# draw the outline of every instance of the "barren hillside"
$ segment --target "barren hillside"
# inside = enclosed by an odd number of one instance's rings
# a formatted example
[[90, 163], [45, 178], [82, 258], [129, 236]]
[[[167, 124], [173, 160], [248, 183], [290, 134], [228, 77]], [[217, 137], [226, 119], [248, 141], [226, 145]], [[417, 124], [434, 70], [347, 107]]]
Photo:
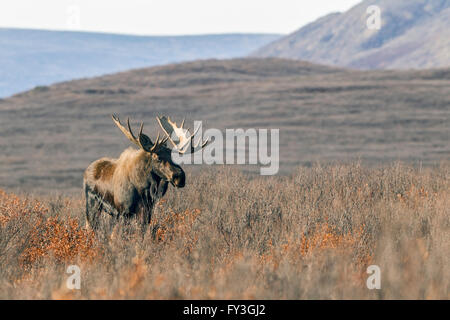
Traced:
[[394, 71], [349, 71], [310, 64], [305, 62], [276, 59], [235, 59], [230, 60], [209, 60], [142, 69], [96, 78], [61, 83], [50, 87], [43, 87], [0, 101], [0, 188], [18, 188], [40, 192], [51, 190], [77, 191], [81, 189], [82, 172], [91, 161], [103, 156], [117, 157], [129, 143], [113, 124], [110, 117], [110, 113], [118, 113], [123, 119], [130, 116], [134, 125], [142, 119], [146, 122], [145, 131], [152, 136], [157, 134], [156, 115], [167, 114], [178, 120], [187, 115], [187, 123], [192, 127], [192, 120], [204, 120], [204, 128], [280, 128], [281, 173], [286, 173], [298, 165], [310, 165], [315, 162], [349, 161], [359, 158], [370, 166], [401, 159], [415, 164], [432, 165], [450, 158], [449, 136], [450, 112], [450, 69], [427, 70], [418, 72]]
[[[262, 57], [274, 57], [300, 59], [323, 64], [362, 69], [418, 69], [442, 67], [450, 67], [450, 1], [446, 0], [366, 0], [355, 6], [346, 12], [329, 14], [303, 27], [289, 35], [273, 42], [256, 51], [253, 56]], [[374, 5], [378, 6], [380, 13], [381, 28], [370, 30], [367, 26], [367, 20], [369, 16], [366, 11], [368, 7]]]

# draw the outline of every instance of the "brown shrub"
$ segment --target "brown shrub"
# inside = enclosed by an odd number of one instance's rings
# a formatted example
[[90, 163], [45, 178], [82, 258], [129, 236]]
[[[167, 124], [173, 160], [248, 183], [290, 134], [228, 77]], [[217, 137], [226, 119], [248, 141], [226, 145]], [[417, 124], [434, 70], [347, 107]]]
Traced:
[[[352, 165], [335, 165], [300, 168], [289, 177], [254, 177], [226, 168], [211, 170], [193, 176], [188, 173], [188, 185], [183, 189], [171, 189], [165, 199], [158, 204], [151, 226], [143, 236], [133, 223], [117, 226], [112, 237], [103, 229], [95, 236], [79, 225], [84, 221], [84, 208], [81, 199], [47, 199], [40, 202], [29, 196], [20, 197], [0, 191], [0, 257], [2, 264], [0, 283], [5, 289], [0, 294], [0, 298], [87, 299], [95, 298], [132, 299], [200, 298], [277, 299], [407, 299], [448, 298], [449, 279], [450, 223], [449, 164], [425, 169], [399, 164], [373, 169], [357, 163]], [[82, 271], [82, 290], [69, 290], [65, 287], [66, 269], [69, 264], [78, 264]], [[368, 290], [366, 286], [366, 267], [372, 264], [380, 266], [382, 274], [382, 290]]]

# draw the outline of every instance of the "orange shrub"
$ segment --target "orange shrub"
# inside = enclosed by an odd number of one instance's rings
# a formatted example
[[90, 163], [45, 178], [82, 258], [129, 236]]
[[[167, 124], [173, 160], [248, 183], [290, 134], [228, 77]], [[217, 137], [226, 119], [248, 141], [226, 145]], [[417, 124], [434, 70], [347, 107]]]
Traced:
[[99, 249], [94, 240], [95, 238], [93, 233], [79, 226], [77, 219], [65, 217], [63, 221], [60, 217], [50, 217], [48, 208], [39, 201], [20, 197], [14, 194], [0, 190], [0, 226], [4, 227], [9, 223], [17, 221], [23, 226], [27, 225], [31, 226], [26, 235], [20, 241], [28, 241], [27, 246], [21, 254], [20, 258], [21, 266], [25, 268], [30, 268], [32, 264], [44, 258], [49, 257], [55, 258], [57, 262], [63, 263], [72, 261], [78, 257], [83, 261], [91, 261], [98, 253]]
[[14, 194], [10, 193], [6, 193], [4, 190], [0, 189], [0, 225], [3, 226], [11, 220], [14, 219], [25, 219], [33, 215], [38, 216], [42, 216], [48, 214], [48, 209], [40, 202], [36, 200], [31, 201], [28, 199], [21, 198]]
[[40, 222], [32, 231], [30, 245], [24, 252], [22, 258], [22, 264], [28, 265], [33, 263], [40, 259], [51, 256], [61, 263], [72, 262], [77, 256], [83, 261], [91, 261], [99, 254], [99, 249], [94, 240], [95, 238], [93, 232], [80, 227], [76, 219], [70, 218], [63, 222], [53, 216], [49, 218], [40, 220]]

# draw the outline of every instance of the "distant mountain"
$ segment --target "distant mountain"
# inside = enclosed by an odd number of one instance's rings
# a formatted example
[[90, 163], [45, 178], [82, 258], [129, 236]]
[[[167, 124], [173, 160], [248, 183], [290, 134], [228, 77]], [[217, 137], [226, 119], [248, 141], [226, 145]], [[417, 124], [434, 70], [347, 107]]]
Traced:
[[245, 56], [260, 47], [280, 37], [280, 35], [268, 34], [233, 34], [190, 36], [135, 36], [97, 33], [50, 31], [17, 29], [0, 29], [0, 97], [4, 97], [39, 86], [48, 85], [57, 82], [78, 78], [97, 76], [131, 69], [184, 61], [211, 58], [229, 58]]
[[[335, 13], [325, 16], [293, 33], [257, 50], [252, 56], [261, 57], [279, 57], [305, 60], [317, 63], [362, 69], [418, 69], [450, 66], [450, 0], [366, 0], [344, 13]], [[381, 30], [369, 30], [366, 23], [369, 16], [366, 11], [370, 5], [377, 5], [381, 10]]]

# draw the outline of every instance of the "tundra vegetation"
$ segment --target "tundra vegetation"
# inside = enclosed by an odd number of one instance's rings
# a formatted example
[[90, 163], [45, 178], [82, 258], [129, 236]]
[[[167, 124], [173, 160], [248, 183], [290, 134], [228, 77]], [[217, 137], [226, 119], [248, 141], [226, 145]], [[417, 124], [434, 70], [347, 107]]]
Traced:
[[[72, 196], [17, 194], [0, 190], [0, 299], [134, 299], [138, 298], [153, 299], [180, 298], [203, 299], [341, 299], [448, 299], [450, 284], [449, 260], [450, 244], [450, 164], [445, 162], [425, 168], [396, 163], [372, 168], [358, 162], [351, 164], [335, 164], [300, 167], [287, 176], [260, 177], [248, 175], [231, 167], [212, 167], [201, 172], [186, 170], [186, 186], [182, 189], [172, 188], [156, 205], [151, 224], [143, 235], [137, 222], [122, 223], [113, 237], [101, 226], [96, 235], [85, 227], [85, 206], [82, 194]], [[368, 265], [379, 265], [381, 272], [381, 290], [369, 290], [366, 286]], [[81, 290], [69, 290], [66, 285], [68, 265], [79, 265], [81, 272]]]
[[[194, 121], [201, 120], [204, 126], [204, 134], [209, 129], [215, 128], [226, 134], [226, 129], [279, 129], [279, 173], [290, 174], [297, 165], [310, 166], [317, 161], [328, 163], [333, 161], [346, 162], [359, 158], [367, 165], [387, 164], [397, 160], [428, 166], [450, 158], [449, 130], [450, 74], [448, 69], [400, 71], [357, 71], [332, 68], [299, 61], [276, 59], [248, 59], [194, 61], [136, 70], [94, 78], [66, 82], [53, 85], [46, 91], [29, 91], [0, 101], [0, 187], [46, 193], [57, 188], [66, 194], [79, 193], [84, 171], [91, 161], [104, 156], [116, 158], [129, 144], [111, 122], [110, 114], [132, 117], [131, 126], [137, 130], [140, 119], [145, 121], [145, 133], [154, 138], [161, 129], [153, 122], [155, 117], [166, 114], [178, 121], [186, 117], [186, 127], [193, 128]], [[260, 166], [243, 166], [244, 171], [258, 172], [267, 164]], [[200, 171], [204, 166], [195, 165]]]

